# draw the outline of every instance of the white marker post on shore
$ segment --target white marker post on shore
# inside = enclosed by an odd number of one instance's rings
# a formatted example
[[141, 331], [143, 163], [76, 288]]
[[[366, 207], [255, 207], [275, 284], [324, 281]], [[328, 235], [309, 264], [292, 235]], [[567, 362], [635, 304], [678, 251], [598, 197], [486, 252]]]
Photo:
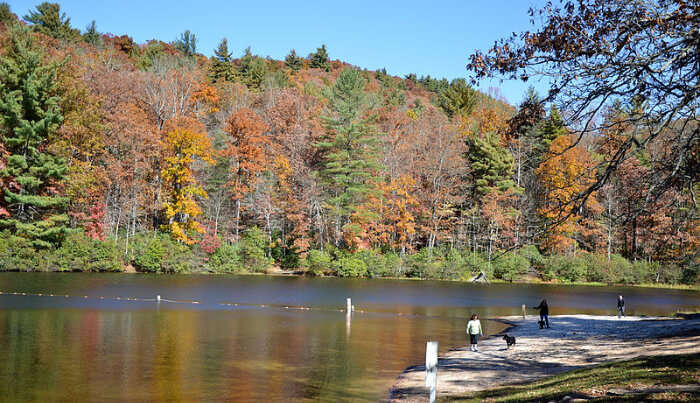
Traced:
[[524, 303], [522, 306], [522, 313], [523, 319], [526, 319], [526, 306]]
[[161, 297], [162, 296], [158, 295], [156, 297], [156, 302], [159, 303], [161, 302]]
[[425, 386], [430, 389], [430, 403], [434, 403], [436, 398], [437, 375], [438, 353], [438, 341], [428, 341], [426, 347], [426, 373]]
[[346, 313], [351, 313], [352, 311], [352, 305], [351, 298], [347, 298], [346, 301]]

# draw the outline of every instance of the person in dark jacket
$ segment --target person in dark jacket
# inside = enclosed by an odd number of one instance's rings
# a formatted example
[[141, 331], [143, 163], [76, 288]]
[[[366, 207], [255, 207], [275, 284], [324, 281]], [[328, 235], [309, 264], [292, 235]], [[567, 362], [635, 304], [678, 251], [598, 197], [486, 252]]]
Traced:
[[549, 312], [547, 303], [546, 299], [543, 299], [539, 305], [540, 306], [534, 307], [532, 308], [534, 309], [538, 309], [540, 312], [540, 321], [545, 323], [547, 328], [550, 328], [548, 317]]
[[621, 316], [625, 316], [625, 303], [622, 295], [621, 294], [618, 298], [617, 303], [617, 315], [619, 319]]

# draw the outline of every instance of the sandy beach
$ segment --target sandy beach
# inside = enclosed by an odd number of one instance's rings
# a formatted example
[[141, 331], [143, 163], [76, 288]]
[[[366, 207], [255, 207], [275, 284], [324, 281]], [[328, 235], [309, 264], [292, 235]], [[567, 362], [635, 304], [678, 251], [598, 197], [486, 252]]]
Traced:
[[[566, 371], [616, 360], [625, 360], [641, 356], [677, 354], [700, 352], [700, 319], [678, 319], [647, 317], [627, 317], [580, 315], [550, 316], [551, 328], [541, 330], [537, 324], [538, 316], [499, 318], [513, 327], [506, 332], [517, 339], [516, 346], [508, 351], [504, 340], [497, 336], [481, 341], [478, 352], [469, 351], [468, 346], [450, 351], [439, 358], [437, 390], [439, 397], [487, 389], [493, 386], [525, 382]], [[407, 368], [398, 378], [392, 389], [390, 402], [421, 402], [428, 401], [425, 384], [425, 369], [422, 364]]]

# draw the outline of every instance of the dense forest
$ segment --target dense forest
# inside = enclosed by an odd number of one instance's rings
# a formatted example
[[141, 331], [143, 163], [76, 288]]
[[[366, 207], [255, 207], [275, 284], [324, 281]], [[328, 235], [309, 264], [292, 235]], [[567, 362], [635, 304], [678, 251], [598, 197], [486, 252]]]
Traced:
[[655, 179], [674, 168], [668, 157], [677, 144], [669, 131], [662, 131], [607, 170], [601, 162], [613, 160], [645, 126], [633, 118], [648, 107], [642, 100], [620, 98], [595, 112], [600, 129], [582, 134], [566, 123], [568, 110], [530, 89], [518, 106], [509, 106], [496, 90], [479, 92], [468, 79], [449, 80], [411, 74], [402, 78], [389, 75], [385, 70], [369, 71], [332, 58], [325, 44], [306, 57], [291, 50], [284, 61], [256, 55], [253, 48], [232, 50], [223, 37], [210, 58], [201, 53], [195, 32], [186, 31], [172, 40], [135, 43], [130, 36], [100, 33], [95, 22], [80, 32], [55, 3], [43, 3], [20, 18], [4, 3], [0, 4], [0, 185], [0, 270], [191, 272], [229, 273], [291, 271], [318, 275], [468, 279], [482, 271], [491, 279], [531, 279], [620, 283], [699, 283], [698, 250], [697, 182], [670, 187], [650, 198]]

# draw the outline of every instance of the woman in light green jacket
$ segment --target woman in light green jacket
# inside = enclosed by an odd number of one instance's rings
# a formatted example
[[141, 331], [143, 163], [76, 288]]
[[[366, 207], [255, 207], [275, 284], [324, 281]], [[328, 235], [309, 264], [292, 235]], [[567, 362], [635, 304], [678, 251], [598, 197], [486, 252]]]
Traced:
[[467, 324], [466, 331], [470, 338], [470, 351], [478, 351], [478, 337], [479, 335], [483, 336], [481, 324], [476, 313], [471, 316], [471, 320]]

